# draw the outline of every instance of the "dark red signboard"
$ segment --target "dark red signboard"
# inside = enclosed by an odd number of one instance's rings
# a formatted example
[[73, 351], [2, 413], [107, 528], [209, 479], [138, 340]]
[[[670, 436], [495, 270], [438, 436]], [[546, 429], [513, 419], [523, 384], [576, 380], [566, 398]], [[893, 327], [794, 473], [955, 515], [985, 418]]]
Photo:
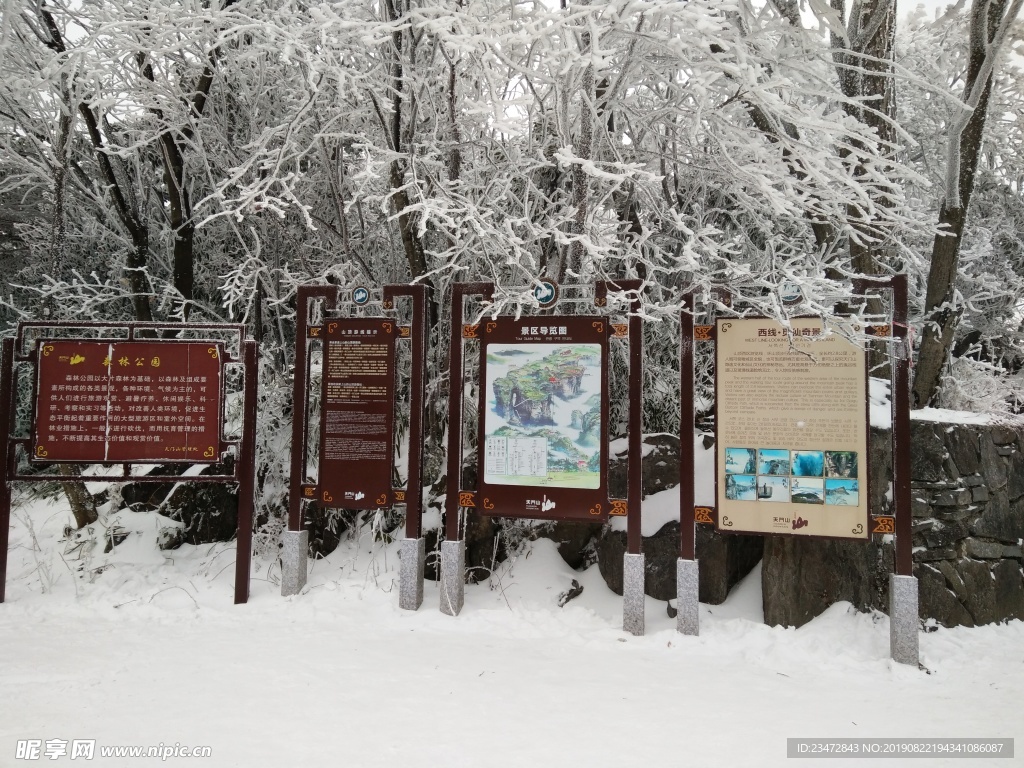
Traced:
[[609, 323], [605, 317], [540, 316], [517, 319], [505, 318], [483, 322], [474, 334], [481, 339], [478, 491], [475, 500], [479, 514], [546, 519], [579, 519], [597, 521], [606, 519], [612, 506], [607, 494], [608, 353]]
[[33, 460], [51, 462], [171, 462], [212, 463], [218, 461], [220, 440], [222, 350], [219, 344], [204, 342], [83, 342], [67, 340], [51, 340], [39, 342]]
[[391, 480], [393, 458], [395, 349], [396, 326], [392, 320], [341, 318], [325, 321], [322, 334], [324, 349], [322, 383], [320, 452], [317, 497], [324, 505], [352, 509], [370, 509], [391, 505], [393, 501]]

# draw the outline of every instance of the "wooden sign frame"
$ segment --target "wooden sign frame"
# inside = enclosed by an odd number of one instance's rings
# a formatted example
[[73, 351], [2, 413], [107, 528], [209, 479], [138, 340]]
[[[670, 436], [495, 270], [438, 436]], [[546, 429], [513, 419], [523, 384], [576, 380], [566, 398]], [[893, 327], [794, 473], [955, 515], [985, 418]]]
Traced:
[[[231, 452], [236, 460], [229, 463], [229, 471], [188, 477], [190, 483], [238, 484], [238, 517], [234, 601], [237, 605], [248, 601], [255, 491], [255, 453], [258, 343], [245, 338], [245, 325], [237, 324], [27, 322], [19, 324], [15, 337], [4, 339], [0, 369], [0, 445], [3, 477], [0, 486], [0, 602], [4, 602], [5, 592], [12, 482], [57, 482], [95, 480], [81, 473], [68, 475], [50, 471], [47, 460], [76, 465], [99, 463], [121, 465], [120, 475], [103, 475], [104, 483], [180, 483], [181, 476], [132, 473], [133, 466], [179, 462], [200, 463], [221, 462]], [[171, 349], [167, 345], [197, 344], [216, 349], [220, 362], [216, 456], [197, 461], [189, 457], [170, 459], [129, 453], [97, 462], [94, 456], [56, 458], [36, 455], [39, 379], [39, 360], [48, 341], [64, 344], [141, 345], [150, 350]], [[228, 440], [224, 435], [224, 366], [241, 365], [244, 376], [241, 438]], [[33, 397], [29, 435], [11, 435], [17, 404], [16, 368], [28, 368]], [[140, 383], [139, 396], [161, 397], [158, 383], [145, 393]], [[191, 383], [174, 381], [165, 386], [185, 389]], [[34, 471], [27, 472], [22, 469], [21, 458], [34, 465]], [[214, 333], [226, 335], [228, 339], [213, 337]], [[136, 352], [144, 347], [130, 346]]]
[[[384, 285], [380, 306], [383, 311], [393, 311], [398, 298], [409, 298], [412, 303], [412, 322], [404, 327], [390, 316], [343, 317], [338, 313], [343, 303], [340, 288], [332, 285], [299, 285], [297, 299], [296, 343], [293, 390], [293, 416], [288, 531], [299, 532], [303, 529], [305, 505], [314, 501], [334, 508], [373, 509], [406, 504], [406, 537], [420, 539], [422, 528], [422, 467], [424, 387], [425, 383], [428, 285]], [[321, 472], [315, 482], [309, 482], [309, 459], [306, 448], [309, 434], [310, 348], [313, 343], [327, 344], [344, 339], [346, 330], [376, 330], [375, 338], [389, 337], [386, 359], [387, 399], [390, 404], [386, 409], [380, 407], [381, 398], [374, 394], [372, 398], [377, 404], [366, 408], [375, 412], [375, 431], [378, 416], [384, 419], [387, 458], [372, 469], [367, 466], [370, 461], [339, 460], [335, 469], [349, 473], [344, 480], [326, 480]], [[411, 376], [409, 438], [409, 475], [405, 488], [392, 488], [390, 481], [393, 464], [393, 445], [395, 377], [395, 342], [408, 339], [411, 344]], [[372, 492], [359, 491], [360, 478], [351, 476], [355, 472], [369, 472], [375, 478]], [[351, 371], [340, 375], [338, 381], [358, 388], [368, 381]], [[367, 438], [366, 430], [349, 425], [349, 437]], [[317, 302], [321, 308], [324, 322], [313, 322], [311, 314]], [[323, 448], [325, 433], [322, 415], [320, 441]], [[385, 474], [388, 479], [386, 487], [379, 481]], [[371, 302], [355, 303], [351, 306], [362, 307]]]
[[[879, 341], [892, 343], [891, 390], [893, 473], [892, 515], [885, 515], [869, 509], [868, 535], [892, 535], [895, 540], [895, 575], [908, 576], [913, 575], [910, 470], [910, 385], [911, 351], [909, 341], [907, 276], [901, 274], [881, 279], [860, 279], [854, 282], [854, 290], [860, 295], [888, 290], [892, 298], [892, 323], [874, 329]], [[680, 559], [695, 561], [695, 523], [718, 524], [719, 510], [709, 507], [695, 507], [693, 483], [695, 460], [692, 437], [695, 433], [694, 361], [696, 344], [715, 341], [714, 326], [695, 325], [696, 303], [694, 293], [687, 293], [680, 315], [681, 327], [680, 347], [681, 351], [680, 380], [681, 384], [680, 471], [682, 480], [680, 502]], [[864, 492], [871, 493], [866, 482]], [[723, 533], [730, 532], [718, 526]]]
[[[609, 337], [615, 330], [603, 316], [548, 316], [518, 319], [503, 317], [481, 323], [477, 491], [482, 515], [540, 519], [605, 521], [613, 505], [608, 496], [608, 393]], [[592, 423], [597, 416], [596, 456], [587, 453], [571, 435], [578, 430], [581, 440], [586, 430], [583, 422], [575, 428], [561, 416], [571, 403], [578, 421]], [[549, 465], [549, 454], [557, 451], [564, 457], [556, 470]], [[598, 407], [582, 412], [595, 393], [599, 400]], [[505, 375], [498, 377], [491, 370], [496, 368]], [[500, 428], [488, 432], [489, 422]], [[590, 467], [596, 457], [598, 467]]]
[[[624, 280], [616, 282], [604, 281], [594, 284], [593, 306], [600, 310], [608, 308], [608, 292], [629, 292], [629, 318], [626, 324], [613, 324], [607, 314], [583, 317], [589, 322], [604, 322], [601, 332], [608, 338], [623, 338], [628, 343], [629, 381], [627, 499], [605, 499], [608, 455], [607, 444], [602, 454], [601, 487], [602, 498], [598, 501], [580, 496], [574, 504], [566, 500], [572, 495], [559, 493], [562, 500], [546, 515], [543, 510], [526, 510], [515, 516], [536, 519], [601, 521], [612, 515], [625, 515], [627, 519], [627, 549], [630, 554], [639, 554], [641, 550], [642, 450], [642, 369], [643, 347], [639, 292], [644, 285], [641, 280]], [[455, 283], [452, 288], [449, 360], [449, 410], [447, 488], [445, 507], [445, 536], [447, 541], [459, 541], [462, 536], [464, 512], [473, 510], [481, 514], [508, 516], [508, 504], [499, 508], [488, 491], [495, 486], [484, 483], [476, 489], [462, 488], [464, 359], [464, 344], [468, 341], [480, 341], [488, 332], [487, 319], [483, 318], [480, 323], [465, 324], [466, 301], [474, 296], [488, 302], [493, 299], [495, 287], [493, 283]], [[512, 327], [553, 325], [555, 321], [552, 315], [520, 317]], [[519, 506], [524, 500], [521, 493], [514, 494], [513, 507]], [[607, 387], [603, 391], [603, 412], [607, 414]], [[485, 408], [486, 393], [481, 393], [480, 405]], [[571, 286], [560, 286], [562, 298]], [[511, 318], [498, 318], [502, 322], [509, 322]], [[509, 486], [500, 486], [505, 493]]]

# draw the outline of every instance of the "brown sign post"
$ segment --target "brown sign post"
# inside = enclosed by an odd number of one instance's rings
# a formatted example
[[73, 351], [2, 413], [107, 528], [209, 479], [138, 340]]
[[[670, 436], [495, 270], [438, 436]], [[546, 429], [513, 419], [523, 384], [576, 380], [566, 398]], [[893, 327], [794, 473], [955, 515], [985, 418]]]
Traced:
[[[383, 288], [380, 311], [393, 311], [398, 297], [412, 301], [412, 320], [408, 326], [389, 316], [347, 317], [340, 315], [340, 292], [336, 286], [300, 286], [298, 290], [297, 331], [288, 530], [283, 535], [282, 568], [282, 595], [298, 594], [306, 582], [308, 531], [303, 530], [303, 507], [312, 501], [328, 507], [363, 510], [406, 504], [406, 539], [402, 540], [400, 607], [414, 611], [422, 602], [425, 548], [421, 533], [422, 503], [421, 453], [426, 351], [426, 285], [388, 285]], [[411, 373], [409, 451], [409, 477], [405, 488], [393, 488], [396, 375], [396, 345], [406, 340], [411, 344]], [[317, 479], [310, 478], [307, 447], [309, 430], [310, 350], [315, 343], [323, 350]], [[369, 303], [370, 289], [356, 288], [345, 305], [361, 307]], [[319, 304], [322, 321], [312, 322], [314, 304]]]
[[[59, 474], [47, 470], [50, 464], [123, 464], [121, 476], [104, 476], [104, 482], [180, 482], [180, 476], [132, 475], [131, 468], [134, 464], [220, 463], [229, 450], [236, 455], [229, 472], [193, 476], [189, 482], [239, 484], [235, 603], [245, 603], [248, 598], [253, 512], [257, 377], [257, 343], [246, 339], [243, 325], [52, 323], [21, 323], [15, 339], [5, 339], [0, 397], [2, 402], [3, 488], [0, 492], [0, 542], [3, 560], [0, 566], [0, 603], [3, 599], [10, 506], [10, 482], [83, 480], [86, 476]], [[240, 441], [223, 438], [224, 367], [227, 363], [244, 366], [243, 430]], [[12, 436], [11, 417], [18, 405], [14, 383], [15, 365], [24, 366], [30, 373], [33, 394], [29, 436]], [[190, 339], [198, 334], [220, 334], [226, 338]], [[21, 458], [36, 466], [35, 472], [24, 472]], [[118, 337], [74, 338], [88, 332]]]
[[691, 291], [683, 296], [683, 304], [680, 316], [680, 451], [680, 548], [677, 563], [677, 629], [681, 634], [699, 635], [699, 568], [696, 556], [696, 525], [694, 480], [695, 454], [694, 441], [696, 432], [694, 383], [695, 369], [695, 345], [698, 338], [695, 332], [695, 296]]
[[[495, 287], [489, 283], [454, 284], [452, 295], [447, 486], [444, 541], [441, 548], [441, 611], [457, 616], [464, 604], [465, 543], [462, 535], [464, 509], [483, 515], [549, 520], [606, 520], [609, 515], [627, 515], [627, 551], [625, 564], [624, 627], [635, 634], [643, 634], [644, 566], [641, 550], [640, 506], [642, 495], [642, 320], [639, 314], [641, 280], [596, 283], [593, 295], [576, 301], [591, 301], [599, 310], [607, 307], [609, 290], [629, 293], [630, 315], [627, 323], [616, 324], [608, 314], [481, 318], [478, 323], [464, 324], [466, 299], [475, 296], [490, 301]], [[610, 339], [618, 339], [629, 344], [628, 498], [611, 500], [608, 493], [608, 364]], [[479, 341], [480, 367], [478, 413], [477, 488], [462, 489], [464, 342]], [[545, 308], [578, 288], [544, 283]]]

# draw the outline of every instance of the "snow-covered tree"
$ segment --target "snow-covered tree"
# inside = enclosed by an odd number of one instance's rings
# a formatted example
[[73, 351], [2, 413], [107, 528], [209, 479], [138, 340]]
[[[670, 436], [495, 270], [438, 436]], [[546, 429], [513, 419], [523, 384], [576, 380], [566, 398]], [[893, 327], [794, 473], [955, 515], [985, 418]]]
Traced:
[[[428, 481], [439, 479], [445, 417], [446, 299], [452, 281], [487, 280], [498, 284], [495, 311], [533, 305], [527, 287], [544, 274], [569, 282], [639, 277], [648, 320], [649, 428], [672, 429], [677, 420], [672, 387], [677, 352], [673, 327], [685, 289], [714, 304], [719, 287], [739, 288], [766, 313], [780, 315], [774, 289], [784, 280], [800, 281], [812, 309], [828, 312], [856, 275], [911, 271], [917, 305], [930, 318], [922, 349], [941, 363], [950, 347], [979, 365], [1016, 366], [1020, 188], [1020, 81], [996, 56], [1012, 37], [1011, 15], [1021, 0], [980, 1], [968, 22], [957, 10], [932, 23], [918, 17], [894, 48], [894, 0], [808, 3], [814, 22], [791, 0], [527, 2], [484, 0], [341, 0], [329, 3], [245, 0], [7, 3], [0, 12], [0, 213], [29, 255], [3, 302], [11, 318], [38, 315], [119, 319], [242, 319], [264, 343], [261, 456], [266, 508], [281, 506], [295, 286], [308, 281], [347, 285], [423, 281], [432, 284]], [[951, 262], [936, 229], [954, 208], [938, 208], [936, 189], [973, 212]], [[960, 276], [957, 291], [936, 304], [923, 294], [928, 275], [941, 284], [942, 270]], [[27, 202], [43, 208], [40, 216], [23, 216]], [[947, 158], [962, 158], [953, 176]], [[988, 112], [988, 127], [971, 121]]]
[[[923, 149], [918, 158], [935, 182], [938, 230], [931, 245], [927, 268], [922, 333], [913, 390], [918, 407], [933, 403], [939, 391], [942, 371], [948, 363], [959, 331], [967, 352], [979, 343], [994, 344], [1000, 351], [988, 350], [985, 355], [998, 371], [1009, 351], [1011, 369], [1020, 366], [1014, 360], [1020, 330], [1016, 310], [1019, 299], [1019, 231], [1009, 222], [1020, 217], [1021, 206], [1019, 125], [1024, 94], [1021, 90], [1021, 65], [1007, 60], [1011, 43], [1020, 39], [1022, 0], [976, 0], [967, 13], [957, 4], [931, 25], [918, 16], [910, 26], [907, 57], [921, 77], [935, 89], [928, 97], [910, 103], [908, 128], [921, 136]], [[995, 230], [1005, 234], [987, 247], [976, 242], [967, 253], [966, 274], [960, 269], [969, 219], [982, 241]], [[963, 323], [965, 311], [980, 323], [978, 328]], [[996, 258], [978, 261], [979, 246]], [[984, 197], [975, 202], [976, 191]]]

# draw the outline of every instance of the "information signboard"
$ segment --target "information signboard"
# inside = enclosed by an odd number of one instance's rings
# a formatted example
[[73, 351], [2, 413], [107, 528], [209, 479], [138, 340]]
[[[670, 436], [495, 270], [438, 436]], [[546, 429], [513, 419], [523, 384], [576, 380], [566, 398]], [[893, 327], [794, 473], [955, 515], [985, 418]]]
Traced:
[[38, 373], [35, 406], [33, 461], [103, 463], [156, 462], [214, 463], [220, 458], [222, 348], [217, 343], [120, 341], [100, 342], [66, 340], [43, 340], [37, 344]]
[[394, 448], [395, 348], [395, 322], [384, 319], [339, 318], [325, 321], [322, 333], [324, 348], [322, 384], [320, 448], [317, 497], [323, 504], [350, 509], [370, 509], [392, 505], [392, 469]]
[[775, 321], [754, 318], [717, 321], [716, 371], [717, 387], [717, 496], [719, 528], [726, 531], [787, 534], [859, 539], [868, 538], [868, 421], [866, 352], [835, 329], [827, 333], [819, 319], [792, 319], [791, 332]]
[[481, 327], [479, 466], [478, 498], [484, 515], [549, 519], [605, 519], [609, 511], [607, 488], [607, 367], [608, 323], [601, 317], [544, 316], [519, 319], [505, 318], [484, 322]]

